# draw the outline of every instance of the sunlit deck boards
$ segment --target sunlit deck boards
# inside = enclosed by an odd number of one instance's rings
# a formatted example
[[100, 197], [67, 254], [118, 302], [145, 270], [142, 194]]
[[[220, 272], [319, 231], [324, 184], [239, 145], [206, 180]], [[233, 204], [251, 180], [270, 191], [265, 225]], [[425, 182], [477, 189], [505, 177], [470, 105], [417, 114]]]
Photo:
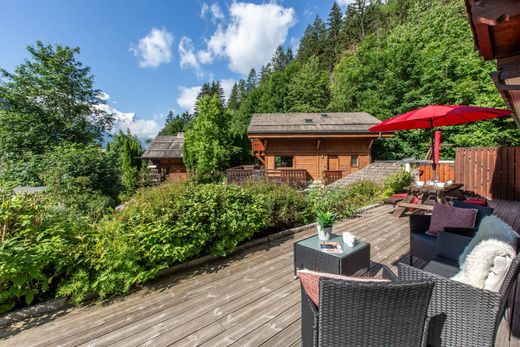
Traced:
[[[109, 345], [130, 346], [144, 345], [157, 346], [169, 345], [182, 346], [202, 345], [207, 346], [288, 346], [300, 344], [300, 290], [298, 281], [293, 278], [293, 261], [292, 248], [295, 240], [311, 235], [315, 231], [307, 231], [268, 245], [262, 245], [194, 271], [189, 271], [158, 281], [146, 289], [104, 305], [94, 305], [78, 309], [72, 309], [55, 317], [46, 317], [34, 322], [25, 322], [0, 333], [0, 344], [12, 346], [84, 345], [101, 346]], [[408, 219], [403, 217], [398, 219], [390, 215], [392, 207], [384, 206], [366, 212], [359, 218], [343, 221], [335, 227], [335, 232], [351, 231], [364, 240], [371, 243], [371, 261], [389, 265], [395, 270], [394, 264], [408, 252]]]

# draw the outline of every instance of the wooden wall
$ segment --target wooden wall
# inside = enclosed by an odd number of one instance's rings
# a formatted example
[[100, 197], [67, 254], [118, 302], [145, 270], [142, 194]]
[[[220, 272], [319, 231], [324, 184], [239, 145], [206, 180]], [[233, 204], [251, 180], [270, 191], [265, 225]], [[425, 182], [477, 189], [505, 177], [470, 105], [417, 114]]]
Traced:
[[162, 159], [156, 162], [154, 160], [154, 164], [166, 169], [167, 171], [167, 179], [171, 181], [176, 181], [183, 180], [187, 178], [187, 171], [182, 159], [175, 158], [177, 159]]
[[[371, 160], [370, 149], [370, 145], [371, 139], [355, 138], [307, 139], [309, 138], [296, 139], [284, 138], [286, 139], [265, 139], [266, 169], [275, 169], [275, 156], [280, 155], [294, 156], [293, 165], [293, 169], [305, 169], [309, 172], [310, 179], [317, 180], [321, 178], [323, 170], [333, 170], [328, 166], [336, 160], [338, 167], [342, 172], [343, 176], [347, 175], [369, 164]], [[351, 155], [358, 155], [358, 167], [351, 167]]]
[[520, 147], [501, 147], [499, 148], [457, 148], [456, 153], [456, 181], [464, 184], [463, 189], [493, 199], [520, 200]]

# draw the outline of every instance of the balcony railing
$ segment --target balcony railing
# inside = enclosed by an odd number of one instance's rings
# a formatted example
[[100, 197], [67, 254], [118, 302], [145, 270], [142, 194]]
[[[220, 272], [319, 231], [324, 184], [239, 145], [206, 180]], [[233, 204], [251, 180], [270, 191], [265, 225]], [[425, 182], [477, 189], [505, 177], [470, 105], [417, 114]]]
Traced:
[[342, 178], [342, 171], [338, 170], [326, 170], [324, 171], [323, 172], [323, 176], [324, 184], [327, 185], [336, 181]]
[[308, 175], [306, 169], [265, 169], [261, 166], [246, 165], [232, 168], [227, 170], [227, 179], [228, 183], [242, 183], [248, 181], [258, 181], [264, 179], [274, 182], [287, 183], [295, 185], [304, 185], [308, 180]]

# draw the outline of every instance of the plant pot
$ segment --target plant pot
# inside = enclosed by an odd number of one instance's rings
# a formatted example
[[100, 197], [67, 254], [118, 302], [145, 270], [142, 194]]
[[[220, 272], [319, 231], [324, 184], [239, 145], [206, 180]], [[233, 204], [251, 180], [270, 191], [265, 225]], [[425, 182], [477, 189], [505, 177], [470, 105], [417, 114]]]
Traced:
[[318, 237], [320, 241], [328, 241], [330, 238], [332, 227], [327, 227], [322, 229], [322, 228], [319, 224], [317, 227], [318, 235]]

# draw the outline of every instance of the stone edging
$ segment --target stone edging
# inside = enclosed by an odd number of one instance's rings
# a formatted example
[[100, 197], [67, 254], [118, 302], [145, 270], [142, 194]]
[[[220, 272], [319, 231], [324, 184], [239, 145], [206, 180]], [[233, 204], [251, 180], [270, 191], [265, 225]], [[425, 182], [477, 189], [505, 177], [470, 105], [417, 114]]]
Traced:
[[[0, 327], [15, 323], [30, 318], [36, 318], [62, 309], [70, 305], [69, 298], [63, 297], [54, 299], [25, 308], [10, 312], [0, 316]], [[258, 245], [271, 242], [315, 227], [317, 223], [313, 223], [285, 230], [260, 238], [245, 242], [236, 247], [233, 251], [228, 253], [225, 257], [229, 256]], [[169, 267], [158, 272], [154, 279], [161, 278], [192, 267], [205, 264], [218, 259], [222, 259], [224, 257], [208, 255]], [[361, 208], [355, 211], [355, 214], [360, 214], [382, 205], [380, 204], [373, 204]]]

